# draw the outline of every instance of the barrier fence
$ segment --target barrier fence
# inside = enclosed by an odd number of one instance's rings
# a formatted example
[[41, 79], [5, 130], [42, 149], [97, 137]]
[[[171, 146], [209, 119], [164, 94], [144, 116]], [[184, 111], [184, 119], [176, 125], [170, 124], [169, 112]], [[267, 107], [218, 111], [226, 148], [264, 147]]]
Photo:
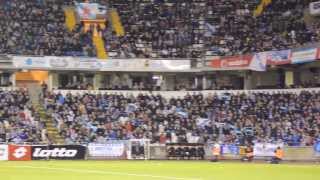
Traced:
[[167, 99], [175, 97], [175, 98], [179, 97], [183, 97], [187, 95], [187, 94], [192, 95], [196, 95], [201, 94], [206, 97], [215, 95], [234, 94], [243, 94], [241, 93], [248, 94], [260, 93], [275, 94], [283, 94], [287, 93], [298, 94], [305, 91], [310, 92], [319, 92], [320, 88], [301, 88], [297, 89], [274, 89], [252, 90], [213, 90], [191, 91], [143, 91], [135, 90], [131, 91], [121, 90], [53, 90], [54, 93], [60, 93], [63, 95], [65, 95], [69, 93], [73, 95], [82, 95], [87, 93], [90, 94], [114, 94], [128, 96], [132, 96], [136, 97], [141, 94], [146, 95], [160, 95], [165, 98]]
[[[71, 145], [26, 145], [4, 144], [0, 144], [0, 161], [8, 160], [13, 161], [47, 160], [53, 159], [54, 160], [121, 160], [140, 159], [163, 160], [169, 160], [173, 159], [178, 160], [208, 160], [212, 159], [212, 150], [213, 144], [148, 144], [149, 141], [142, 140], [136, 141], [131, 141], [111, 141], [104, 144]], [[314, 146], [298, 147], [283, 146], [282, 144], [260, 143], [254, 144], [254, 159], [259, 160], [268, 160], [274, 156], [274, 152], [277, 147], [282, 147], [284, 151], [284, 161], [302, 161], [309, 162], [320, 161], [320, 143], [318, 143]], [[239, 146], [232, 144], [221, 144], [221, 159], [228, 160], [239, 160], [245, 155], [244, 146]]]

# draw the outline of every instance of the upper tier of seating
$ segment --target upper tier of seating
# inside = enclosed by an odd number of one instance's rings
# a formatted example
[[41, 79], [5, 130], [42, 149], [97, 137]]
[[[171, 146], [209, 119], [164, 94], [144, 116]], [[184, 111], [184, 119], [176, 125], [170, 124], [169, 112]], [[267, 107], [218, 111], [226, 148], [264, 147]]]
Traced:
[[[118, 10], [125, 32], [124, 37], [118, 37], [112, 29], [112, 23], [106, 22], [107, 28], [101, 32], [106, 43], [105, 47], [110, 57], [121, 58], [145, 57], [164, 58], [195, 58], [207, 55], [230, 55], [289, 48], [298, 47], [314, 42], [318, 42], [320, 36], [319, 23], [306, 23], [304, 19], [305, 9], [312, 0], [273, 0], [260, 16], [254, 18], [253, 13], [260, 1], [256, 0], [192, 0], [188, 1], [178, 0], [95, 0], [99, 3]], [[72, 0], [40, 0], [36, 1], [20, 0], [0, 0], [0, 53], [30, 55], [79, 56], [96, 56], [96, 51], [92, 42], [92, 30], [85, 34], [80, 23], [71, 33], [67, 30], [64, 24], [65, 19], [63, 10], [63, 6], [72, 4]]]

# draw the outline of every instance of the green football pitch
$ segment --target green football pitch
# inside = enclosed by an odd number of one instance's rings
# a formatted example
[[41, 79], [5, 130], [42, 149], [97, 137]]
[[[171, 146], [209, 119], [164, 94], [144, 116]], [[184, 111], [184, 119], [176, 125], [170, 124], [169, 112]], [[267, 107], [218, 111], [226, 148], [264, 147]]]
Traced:
[[27, 162], [0, 162], [0, 180], [320, 180], [320, 164], [308, 165], [279, 164], [281, 165], [261, 164], [235, 163], [223, 162], [213, 163], [201, 161], [31, 161]]

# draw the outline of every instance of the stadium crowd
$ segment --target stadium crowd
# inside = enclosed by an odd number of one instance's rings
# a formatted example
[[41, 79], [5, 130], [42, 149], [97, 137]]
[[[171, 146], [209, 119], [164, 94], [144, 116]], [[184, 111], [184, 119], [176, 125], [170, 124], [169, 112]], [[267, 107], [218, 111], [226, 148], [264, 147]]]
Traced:
[[80, 24], [70, 33], [64, 25], [65, 19], [63, 10], [64, 0], [40, 0], [36, 1], [22, 0], [0, 0], [0, 54], [36, 55], [68, 56], [95, 56], [95, 51], [92, 44], [90, 33], [84, 33]]
[[312, 43], [319, 41], [320, 29], [319, 23], [313, 23], [306, 24], [304, 17], [305, 8], [309, 8], [309, 4], [313, 0], [291, 0], [287, 1], [279, 0], [272, 0], [271, 4], [267, 6], [263, 13], [257, 17], [253, 17], [253, 12], [260, 1], [247, 1], [243, 0], [235, 1], [223, 1], [213, 0], [206, 3], [206, 10], [207, 26], [210, 30], [205, 39], [206, 47], [215, 55], [225, 55], [244, 54], [254, 52], [260, 52], [274, 50], [278, 50], [294, 48], [304, 46], [308, 43]]
[[45, 97], [45, 107], [56, 123], [60, 133], [68, 144], [95, 142], [102, 143], [108, 140], [150, 138], [155, 143], [203, 143], [215, 141], [227, 143], [245, 144], [255, 142], [283, 142], [291, 146], [312, 145], [314, 141], [320, 134], [320, 92], [305, 92], [299, 94], [285, 93], [278, 93], [274, 94], [264, 93], [240, 94], [213, 94], [205, 97], [201, 94], [190, 94], [184, 97], [176, 97], [167, 100], [160, 95], [140, 95], [136, 97], [112, 94], [78, 94], [74, 95], [70, 94], [65, 95], [48, 92]]
[[0, 142], [10, 142], [19, 144], [20, 143], [32, 143], [47, 142], [47, 134], [44, 123], [40, 121], [39, 115], [35, 112], [34, 108], [30, 105], [28, 92], [24, 90], [8, 91], [2, 91], [1, 89], [0, 94]]
[[[309, 43], [319, 41], [320, 23], [312, 23], [306, 24], [304, 20], [304, 10], [312, 0], [292, 0], [288, 1], [274, 0], [265, 10], [261, 16], [254, 17], [253, 12], [260, 1], [254, 0], [235, 0], [192, 0], [188, 1], [156, 0], [95, 0], [98, 2], [111, 8], [116, 8], [120, 15], [122, 23], [126, 32], [123, 37], [117, 37], [110, 22], [106, 22], [107, 28], [101, 31], [106, 43], [106, 49], [112, 57], [129, 58], [127, 57], [193, 58], [200, 57], [208, 52], [209, 55], [226, 55], [243, 54], [253, 52], [299, 47]], [[65, 26], [63, 6], [73, 4], [71, 0], [39, 0], [35, 1], [21, 0], [0, 0], [0, 53], [8, 54], [70, 56], [96, 56], [96, 51], [92, 42], [92, 30], [85, 34], [81, 23], [70, 33]]]

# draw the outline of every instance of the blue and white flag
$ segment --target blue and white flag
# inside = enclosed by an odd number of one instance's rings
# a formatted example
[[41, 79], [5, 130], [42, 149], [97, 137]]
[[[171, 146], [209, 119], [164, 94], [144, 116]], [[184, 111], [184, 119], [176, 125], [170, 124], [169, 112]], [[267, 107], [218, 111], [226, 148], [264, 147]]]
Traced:
[[216, 33], [217, 29], [216, 31], [216, 27], [207, 22], [205, 24], [205, 36], [208, 37], [209, 37]]

